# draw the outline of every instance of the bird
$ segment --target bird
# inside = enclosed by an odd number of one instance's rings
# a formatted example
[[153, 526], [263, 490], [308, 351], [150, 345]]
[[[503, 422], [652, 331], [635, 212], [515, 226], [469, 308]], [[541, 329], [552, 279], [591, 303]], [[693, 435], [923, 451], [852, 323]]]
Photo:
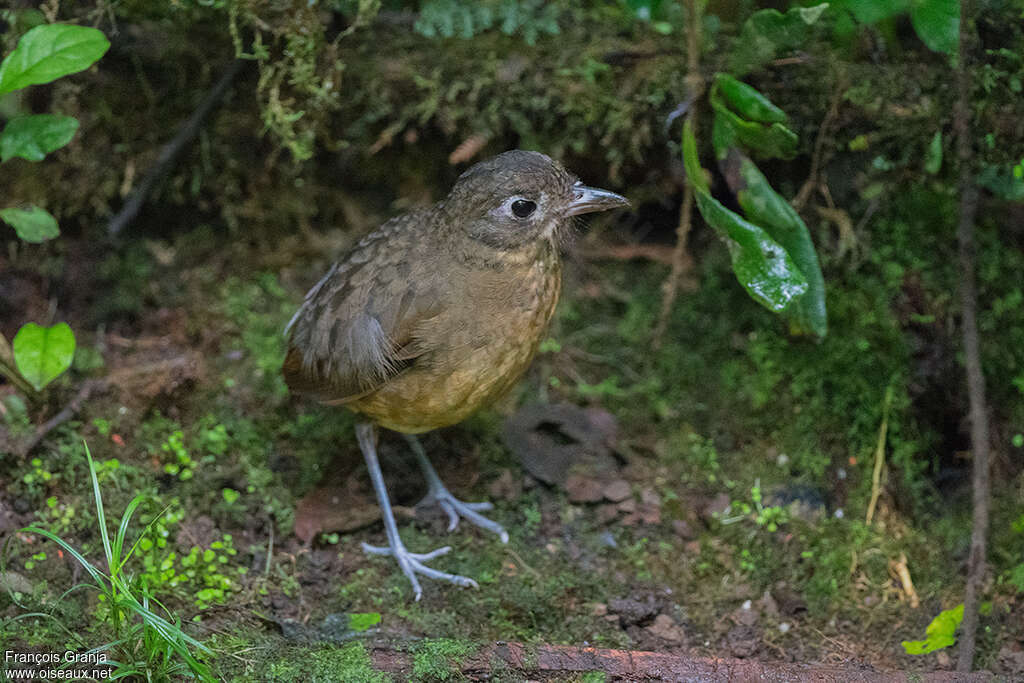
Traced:
[[399, 535], [376, 451], [380, 427], [404, 434], [429, 486], [422, 504], [438, 504], [449, 518], [448, 530], [453, 532], [462, 518], [508, 542], [508, 533], [501, 525], [483, 515], [492, 504], [460, 501], [446, 488], [416, 435], [458, 423], [507, 392], [528, 368], [552, 318], [561, 288], [560, 247], [571, 233], [574, 216], [628, 206], [628, 199], [614, 192], [588, 186], [545, 153], [513, 149], [477, 163], [460, 175], [448, 195], [435, 205], [392, 218], [361, 240], [310, 289], [284, 332], [288, 340], [282, 373], [291, 392], [356, 412], [355, 432], [378, 501], [388, 546], [362, 545], [365, 553], [392, 556], [412, 586], [417, 601], [423, 596], [419, 576], [467, 587], [478, 587], [474, 579], [437, 570], [426, 563], [450, 551], [448, 546], [425, 553], [409, 552]]

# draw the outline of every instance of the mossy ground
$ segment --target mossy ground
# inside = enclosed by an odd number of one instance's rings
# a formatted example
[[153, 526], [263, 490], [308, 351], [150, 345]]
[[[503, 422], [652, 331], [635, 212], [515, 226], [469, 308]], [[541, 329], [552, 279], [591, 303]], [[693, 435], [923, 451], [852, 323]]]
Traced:
[[[277, 372], [284, 345], [280, 332], [314, 273], [297, 265], [280, 276], [259, 264], [280, 255], [228, 242], [218, 266], [194, 258], [192, 234], [129, 256], [150, 262], [149, 289], [169, 291], [172, 278], [181, 288], [159, 307], [139, 306], [136, 338], [95, 352], [104, 364], [79, 373], [130, 372], [155, 361], [196, 353], [202, 360], [183, 376], [157, 374], [100, 395], [25, 461], [6, 453], [4, 503], [95, 555], [98, 540], [81, 440], [87, 440], [98, 462], [108, 510], [119, 512], [138, 491], [148, 495], [139, 524], [162, 514], [142, 545], [135, 566], [161, 600], [213, 646], [220, 674], [241, 680], [259, 671], [284, 680], [377, 680], [359, 633], [333, 634], [324, 626], [339, 615], [381, 615], [367, 634], [411, 650], [420, 680], [447, 680], [450, 661], [486, 640], [508, 640], [828, 661], [837, 656], [908, 669], [934, 668], [937, 655], [913, 658], [901, 653], [900, 640], [920, 638], [931, 617], [960, 600], [969, 508], [965, 488], [956, 485], [940, 510], [922, 444], [939, 437], [900, 401], [893, 408], [889, 480], [874, 526], [863, 524], [882, 397], [906, 362], [899, 331], [882, 301], [893, 284], [863, 276], [847, 297], [836, 284], [832, 337], [819, 346], [791, 340], [727, 278], [724, 252], [712, 243], [700, 248], [699, 289], [681, 298], [660, 351], [645, 342], [654, 323], [663, 268], [649, 264], [570, 262], [565, 296], [544, 354], [508, 401], [426, 441], [442, 474], [466, 500], [492, 498], [496, 479], [524, 475], [498, 436], [503, 414], [540, 397], [601, 406], [619, 419], [625, 477], [637, 501], [656, 501], [658, 518], [637, 523], [621, 515], [600, 518], [600, 506], [570, 503], [565, 492], [534, 483], [519, 493], [498, 495], [493, 516], [512, 533], [508, 547], [467, 524], [449, 536], [437, 518], [400, 522], [404, 539], [416, 551], [450, 543], [454, 551], [433, 564], [478, 579], [479, 591], [428, 582], [421, 603], [389, 560], [363, 556], [359, 541], [382, 542], [380, 526], [319, 537], [306, 548], [291, 534], [297, 500], [338, 468], [370, 499], [348, 415], [290, 398]], [[90, 599], [55, 600], [73, 579], [70, 565], [37, 539], [16, 535], [7, 548], [6, 567], [31, 581], [32, 593], [2, 597], [8, 617], [28, 609], [50, 612], [92, 644], [104, 630]], [[1022, 534], [1012, 530], [1020, 506], [1000, 492], [994, 522], [995, 571], [982, 631], [983, 660], [991, 666], [1002, 643], [1020, 634], [1010, 617], [1021, 601], [1010, 579]], [[400, 439], [384, 438], [385, 472], [398, 505], [412, 505], [424, 490]], [[40, 618], [6, 626], [13, 641], [28, 647], [75, 641], [54, 622]], [[912, 609], [893, 566], [904, 555], [922, 606]], [[792, 514], [767, 498], [779, 489], [804, 502], [810, 513]], [[665, 614], [681, 628], [672, 635], [651, 628], [655, 614]], [[615, 601], [655, 605], [637, 619]]]
[[[899, 641], [921, 638], [931, 617], [962, 600], [970, 511], [956, 297], [954, 176], [922, 174], [920, 158], [936, 130], [948, 129], [947, 63], [911, 49], [854, 63], [837, 62], [822, 44], [806, 48], [818, 56], [750, 78], [791, 115], [803, 148], [796, 162], [766, 166], [782, 195], [796, 195], [835, 83], [847, 84], [822, 164], [825, 184], [847, 220], [810, 222], [828, 285], [830, 335], [820, 344], [790, 338], [778, 320], [752, 302], [734, 281], [725, 248], [700, 224], [690, 236], [694, 287], [679, 298], [660, 349], [650, 344], [667, 268], [654, 262], [591, 260], [592, 247], [638, 241], [663, 247], [672, 239], [679, 196], [664, 116], [688, 96], [678, 38], [623, 24], [607, 2], [571, 19], [560, 37], [529, 46], [494, 32], [439, 44], [382, 22], [340, 44], [344, 97], [300, 122], [327, 147], [304, 165], [290, 163], [261, 131], [254, 74], [242, 74], [235, 94], [115, 248], [91, 238], [136, 171], [148, 167], [164, 134], [187, 116], [217, 72], [194, 44], [216, 45], [227, 62], [233, 52], [221, 16], [201, 6], [158, 10], [131, 3], [117, 10], [144, 44], [164, 44], [176, 58], [127, 50], [105, 58], [86, 95], [71, 82], [53, 86], [59, 110], [82, 118], [81, 141], [56, 156], [68, 186], [55, 196], [53, 174], [11, 165], [10, 194], [51, 207], [66, 234], [46, 247], [12, 243], [0, 258], [0, 328], [8, 337], [24, 320], [45, 319], [55, 298], [80, 339], [74, 367], [39, 404], [26, 405], [3, 386], [1, 428], [19, 439], [65, 404], [84, 378], [111, 377], [111, 385], [24, 459], [0, 447], [0, 533], [7, 534], [2, 639], [16, 647], [85, 649], [107, 641], [101, 606], [85, 591], [60, 598], [79, 578], [73, 563], [37, 537], [13, 532], [27, 523], [43, 524], [95, 559], [100, 549], [82, 439], [96, 457], [109, 517], [116, 517], [137, 493], [147, 494], [129, 537], [156, 518], [131, 567], [170, 610], [213, 649], [212, 664], [227, 679], [380, 681], [367, 650], [377, 642], [412, 653], [413, 675], [429, 681], [455, 677], [453, 663], [486, 640], [513, 640], [820, 662], [854, 661], [915, 671], [949, 666], [942, 653], [910, 658]], [[419, 604], [390, 560], [363, 556], [359, 542], [382, 543], [380, 524], [299, 543], [294, 533], [298, 501], [323, 482], [351, 482], [352, 500], [373, 501], [347, 414], [290, 398], [279, 374], [285, 325], [305, 291], [348, 244], [389, 215], [442, 194], [458, 172], [446, 154], [475, 133], [490, 139], [481, 155], [516, 145], [558, 153], [589, 182], [626, 187], [637, 208], [631, 219], [598, 221], [567, 264], [565, 293], [544, 351], [512, 397], [426, 442], [443, 477], [464, 500], [494, 499], [494, 517], [511, 531], [508, 547], [467, 524], [450, 536], [436, 517], [399, 518], [402, 536], [414, 551], [453, 546], [434, 566], [477, 578], [479, 591], [429, 583]], [[1020, 462], [1024, 412], [1024, 311], [1021, 306], [1019, 210], [993, 199], [979, 225], [980, 324], [996, 434], [996, 491], [978, 664], [1008, 673], [1000, 654], [1024, 638], [1019, 617], [1024, 591], [1024, 513]], [[619, 472], [641, 517], [608, 504], [573, 504], [565, 491], [528, 481], [499, 436], [503, 419], [522, 404], [557, 401], [600, 407], [618, 419]], [[986, 70], [990, 162], [1002, 150], [1019, 149], [1018, 63]], [[413, 505], [425, 490], [401, 439], [384, 437], [385, 473], [397, 504]], [[865, 524], [874, 454], [887, 396], [891, 396], [882, 497], [873, 524]], [[708, 69], [722, 60], [727, 27], [708, 24]], [[303, 60], [324, 53], [294, 50], [296, 73], [324, 77]], [[915, 608], [902, 569], [912, 578], [920, 606]], [[55, 618], [9, 619], [38, 610]]]

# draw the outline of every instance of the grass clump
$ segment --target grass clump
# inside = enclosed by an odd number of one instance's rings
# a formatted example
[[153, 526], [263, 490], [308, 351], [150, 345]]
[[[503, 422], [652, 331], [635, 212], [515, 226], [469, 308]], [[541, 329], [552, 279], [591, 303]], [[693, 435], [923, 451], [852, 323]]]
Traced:
[[[164, 680], [181, 676], [215, 681], [211, 669], [198, 657], [211, 654], [208, 648], [182, 630], [180, 621], [153, 596], [146, 580], [127, 570], [127, 565], [139, 547], [145, 532], [129, 548], [126, 544], [127, 531], [136, 510], [146, 499], [140, 494], [129, 502], [120, 520], [116, 534], [111, 538], [107, 528], [104, 506], [96, 466], [86, 445], [85, 452], [93, 488], [97, 520], [107, 567], [106, 572], [85, 558], [81, 552], [52, 531], [36, 526], [25, 527], [19, 531], [23, 534], [35, 534], [55, 543], [76, 560], [88, 575], [88, 580], [72, 587], [63, 593], [57, 603], [79, 588], [97, 592], [98, 605], [94, 613], [100, 627], [111, 639], [107, 643], [87, 650], [89, 654], [105, 654], [112, 670], [111, 679], [137, 676], [149, 680]], [[0, 633], [7, 631], [24, 620], [43, 617], [59, 621], [51, 614], [35, 612], [21, 615], [0, 623]], [[69, 643], [82, 646], [79, 635], [61, 627]]]

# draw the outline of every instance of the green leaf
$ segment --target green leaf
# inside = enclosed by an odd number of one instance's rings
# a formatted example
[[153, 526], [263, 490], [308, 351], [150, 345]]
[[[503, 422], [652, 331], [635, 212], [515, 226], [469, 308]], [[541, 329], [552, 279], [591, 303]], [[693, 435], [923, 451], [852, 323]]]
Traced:
[[45, 155], [62, 147], [70, 142], [79, 126], [78, 120], [73, 117], [47, 114], [20, 116], [11, 120], [0, 134], [0, 162], [5, 162], [14, 157], [18, 157], [35, 162], [43, 160]]
[[39, 243], [53, 238], [59, 235], [59, 229], [56, 221], [50, 213], [34, 204], [25, 209], [9, 208], [0, 210], [0, 219], [11, 225], [22, 240], [32, 243]]
[[15, 360], [19, 373], [38, 391], [44, 387], [70, 367], [74, 355], [75, 345], [75, 337], [70, 327], [65, 323], [59, 323], [49, 328], [40, 326], [34, 323], [28, 323], [20, 328], [13, 341], [13, 349]]
[[774, 9], [763, 9], [750, 16], [744, 24], [729, 60], [729, 70], [733, 73], [740, 75], [753, 71], [775, 57], [779, 52], [800, 47], [807, 39], [808, 27], [817, 21], [828, 6], [828, 2], [813, 7], [793, 8], [784, 14]]
[[375, 612], [371, 613], [356, 613], [350, 614], [349, 627], [352, 631], [360, 632], [364, 631], [381, 622], [382, 617], [380, 613]]
[[930, 142], [925, 158], [924, 169], [929, 174], [934, 175], [938, 173], [941, 168], [943, 158], [942, 137], [941, 131], [937, 131]]
[[907, 653], [913, 655], [927, 654], [931, 652], [951, 646], [956, 643], [955, 632], [963, 618], [964, 606], [961, 604], [955, 607], [941, 612], [928, 626], [926, 630], [926, 639], [919, 641], [903, 641], [902, 645]]
[[788, 118], [785, 112], [774, 104], [756, 89], [726, 73], [716, 73], [714, 81], [714, 86], [722, 97], [721, 101], [740, 116], [751, 121], [767, 123], [784, 123]]
[[753, 298], [773, 312], [780, 313], [786, 310], [796, 298], [807, 292], [808, 284], [784, 248], [776, 242], [760, 227], [745, 220], [737, 214], [729, 210], [704, 192], [696, 191], [697, 206], [707, 223], [726, 239], [732, 259], [733, 269], [739, 281]]
[[[713, 141], [717, 159], [723, 159], [729, 147], [739, 144], [750, 149], [761, 157], [789, 159], [796, 155], [798, 139], [795, 133], [779, 122], [773, 122], [767, 125], [757, 121], [749, 121], [731, 108], [716, 82], [713, 86], [709, 95], [709, 100], [715, 112]], [[747, 99], [743, 106], [763, 113], [760, 115], [770, 115], [762, 103], [757, 103], [752, 99]], [[768, 105], [774, 106], [765, 98], [761, 96]]]
[[764, 228], [769, 235], [783, 247], [807, 282], [807, 291], [798, 297], [785, 313], [790, 322], [792, 331], [797, 334], [812, 334], [822, 339], [827, 333], [827, 316], [825, 296], [825, 284], [810, 232], [798, 214], [784, 198], [774, 191], [769, 182], [752, 161], [737, 152], [739, 159], [739, 175], [744, 186], [732, 188], [748, 220]]
[[910, 7], [910, 14], [911, 22], [918, 36], [931, 50], [949, 55], [957, 54], [959, 35], [960, 11], [960, 4], [958, 0], [918, 0]]
[[0, 64], [0, 95], [32, 85], [47, 83], [63, 76], [84, 70], [101, 58], [111, 45], [102, 32], [94, 28], [63, 24], [50, 24], [35, 27], [24, 34], [15, 49]]

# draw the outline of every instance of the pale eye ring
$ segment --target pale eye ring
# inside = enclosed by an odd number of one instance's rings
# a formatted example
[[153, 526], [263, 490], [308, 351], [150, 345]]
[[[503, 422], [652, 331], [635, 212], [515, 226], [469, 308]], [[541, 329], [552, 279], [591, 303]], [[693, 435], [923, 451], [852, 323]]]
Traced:
[[536, 203], [532, 201], [524, 199], [517, 199], [511, 203], [510, 207], [513, 215], [517, 218], [524, 219], [533, 214], [537, 207]]

